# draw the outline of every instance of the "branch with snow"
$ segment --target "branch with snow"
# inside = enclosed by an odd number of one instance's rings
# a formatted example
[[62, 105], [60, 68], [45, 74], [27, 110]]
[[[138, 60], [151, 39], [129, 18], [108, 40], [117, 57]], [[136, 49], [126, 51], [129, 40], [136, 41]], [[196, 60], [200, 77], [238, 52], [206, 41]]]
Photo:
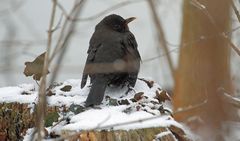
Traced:
[[218, 91], [220, 94], [221, 98], [224, 102], [228, 103], [237, 108], [240, 108], [240, 98], [234, 97], [228, 93], [226, 91], [224, 88], [219, 88]]

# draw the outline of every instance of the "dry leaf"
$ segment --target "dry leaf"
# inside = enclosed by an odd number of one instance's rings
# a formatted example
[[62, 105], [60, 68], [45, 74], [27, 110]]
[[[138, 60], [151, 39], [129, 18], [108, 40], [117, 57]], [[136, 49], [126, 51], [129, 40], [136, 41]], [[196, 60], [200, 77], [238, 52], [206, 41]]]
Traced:
[[168, 95], [166, 91], [162, 90], [159, 92], [157, 89], [155, 98], [160, 102], [165, 102], [165, 100], [167, 100], [171, 101], [171, 97]]
[[150, 88], [152, 88], [154, 83], [154, 81], [150, 80], [146, 80], [142, 78], [139, 78], [139, 80], [141, 80], [145, 82], [148, 86]]
[[185, 132], [180, 128], [173, 125], [171, 125], [171, 126], [167, 128], [171, 131], [178, 141], [191, 141], [191, 139], [187, 138]]
[[68, 92], [71, 90], [72, 86], [70, 85], [65, 85], [64, 87], [60, 89], [61, 91]]
[[[44, 64], [45, 52], [43, 53], [37, 57], [34, 61], [30, 62], [25, 62], [26, 68], [25, 66], [24, 72], [25, 76], [33, 76], [34, 81], [35, 80], [38, 80], [39, 81], [42, 76], [43, 66]], [[49, 71], [48, 72], [49, 74]]]
[[136, 93], [134, 96], [134, 98], [137, 102], [138, 101], [143, 98], [143, 96], [144, 92], [138, 92], [140, 93]]
[[130, 104], [128, 100], [126, 99], [122, 99], [118, 101], [119, 105], [129, 105]]

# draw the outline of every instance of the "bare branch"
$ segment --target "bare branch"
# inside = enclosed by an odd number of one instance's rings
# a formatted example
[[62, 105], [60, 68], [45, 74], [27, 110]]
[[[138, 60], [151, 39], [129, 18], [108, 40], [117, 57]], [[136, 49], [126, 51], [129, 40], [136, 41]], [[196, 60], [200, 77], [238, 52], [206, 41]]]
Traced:
[[107, 14], [107, 13], [120, 8], [128, 5], [131, 4], [143, 1], [146, 1], [144, 0], [128, 0], [121, 2], [100, 12], [92, 16], [84, 18], [79, 18], [73, 17], [67, 13], [67, 12], [62, 5], [58, 2], [57, 4], [58, 8], [62, 11], [64, 16], [69, 20], [76, 21], [90, 21], [96, 19], [101, 16]]
[[173, 78], [174, 78], [175, 72], [172, 59], [171, 58], [170, 54], [167, 53], [169, 52], [168, 49], [165, 37], [164, 32], [162, 28], [161, 22], [157, 13], [157, 11], [154, 3], [153, 0], [148, 0], [149, 5], [151, 10], [153, 20], [157, 29], [158, 33], [158, 38], [159, 42], [162, 46], [164, 51], [165, 51], [167, 59], [171, 73]]
[[85, 18], [78, 19], [78, 20], [83, 21], [90, 21], [95, 19], [103, 15], [107, 14], [107, 13], [120, 8], [128, 5], [131, 4], [143, 1], [146, 1], [144, 0], [126, 0], [128, 1], [124, 1], [117, 4], [107, 9], [102, 11], [95, 15]]
[[56, 10], [56, 0], [52, 0], [53, 3], [52, 8], [51, 16], [50, 21], [48, 33], [48, 40], [47, 49], [45, 54], [43, 70], [43, 76], [41, 80], [40, 84], [37, 108], [37, 114], [36, 119], [37, 135], [37, 140], [41, 141], [42, 140], [44, 135], [41, 133], [44, 133], [44, 122], [46, 111], [46, 104], [47, 106], [46, 100], [46, 96], [45, 92], [46, 88], [46, 76], [48, 72], [49, 60], [49, 58], [48, 58], [52, 42], [52, 30], [54, 22]]
[[207, 105], [208, 100], [207, 99], [202, 102], [194, 105], [190, 105], [187, 107], [182, 108], [178, 109], [172, 113], [175, 114], [176, 114], [189, 111], [196, 109], [205, 105], [206, 103]]
[[236, 7], [233, 1], [231, 1], [232, 6], [235, 14], [236, 15], [239, 22], [240, 22], [240, 17], [239, 12]]
[[240, 57], [240, 49], [234, 44], [232, 42], [230, 38], [220, 31], [218, 26], [213, 18], [208, 11], [206, 7], [201, 4], [201, 3], [196, 0], [191, 0], [191, 4], [201, 10], [207, 17], [213, 25], [214, 26], [216, 30], [230, 46]]
[[[222, 36], [221, 34], [218, 34], [214, 35], [202, 36], [197, 39], [192, 41], [184, 42], [181, 47], [182, 48], [186, 48], [193, 44], [199, 43], [200, 42], [204, 40], [208, 40], [218, 37]], [[164, 53], [163, 53], [159, 55], [145, 59], [143, 59], [143, 63], [153, 61], [162, 57], [165, 57], [167, 53], [168, 54], [169, 54], [173, 52], [177, 52], [180, 48], [179, 49], [180, 45], [176, 44], [172, 44], [167, 41], [165, 42], [170, 46], [178, 47], [179, 48], [175, 48], [168, 51], [170, 52]], [[240, 29], [240, 26], [237, 27], [232, 29], [228, 31], [223, 32], [222, 35], [223, 33], [226, 37], [229, 33], [230, 34]]]
[[237, 108], [240, 108], [240, 98], [233, 97], [232, 95], [228, 94], [224, 88], [219, 88], [218, 91], [221, 95], [221, 99], [225, 102], [228, 103]]
[[[50, 58], [50, 62], [51, 62], [58, 52], [61, 51], [57, 61], [57, 65], [54, 69], [53, 71], [53, 75], [50, 81], [50, 83], [53, 83], [56, 77], [61, 63], [64, 55], [66, 51], [67, 47], [68, 44], [73, 34], [76, 24], [72, 20], [66, 19], [64, 23], [56, 46], [51, 57]], [[76, 1], [70, 13], [70, 16], [76, 18], [78, 17], [82, 8], [83, 4], [86, 1], [84, 0], [79, 0], [81, 1]]]

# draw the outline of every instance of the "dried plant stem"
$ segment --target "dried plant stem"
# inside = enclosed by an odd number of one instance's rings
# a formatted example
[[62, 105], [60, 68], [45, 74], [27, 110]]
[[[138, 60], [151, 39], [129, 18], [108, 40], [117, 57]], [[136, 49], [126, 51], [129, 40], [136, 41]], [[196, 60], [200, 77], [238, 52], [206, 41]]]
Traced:
[[[63, 47], [64, 43], [66, 40], [67, 34], [69, 34], [69, 31], [71, 30], [69, 30], [72, 26], [73, 25], [73, 21], [68, 18], [66, 18], [63, 24], [62, 28], [60, 32], [60, 35], [58, 39], [57, 43], [51, 56], [49, 61], [52, 62], [52, 61], [56, 55]], [[78, 11], [79, 10], [81, 9], [78, 9], [78, 7], [84, 2], [82, 1], [81, 1], [77, 3], [76, 2], [72, 9], [69, 16], [71, 17], [75, 16], [74, 17], [78, 16], [75, 14], [78, 13], [74, 10], [76, 10], [76, 6]], [[58, 6], [61, 4], [57, 3], [57, 7]]]
[[90, 21], [98, 18], [103, 15], [107, 14], [109, 12], [117, 9], [128, 5], [131, 4], [143, 1], [146, 1], [144, 0], [125, 0], [127, 1], [123, 1], [106, 9], [92, 16], [84, 18], [79, 18], [73, 17], [67, 13], [67, 12], [64, 8], [60, 3], [57, 3], [58, 8], [62, 11], [64, 16], [69, 20], [76, 21]]
[[233, 107], [240, 108], [240, 98], [235, 97], [231, 96], [234, 94], [230, 94], [227, 92], [226, 91], [224, 88], [219, 88], [218, 91], [219, 95], [220, 93], [221, 98], [223, 101], [223, 102], [231, 104]]
[[236, 15], [239, 22], [240, 24], [240, 18], [239, 11], [238, 11], [236, 6], [235, 5], [233, 1], [232, 0], [231, 4], [233, 8], [235, 15]]
[[52, 0], [53, 3], [52, 8], [51, 17], [48, 32], [48, 38], [47, 49], [45, 54], [44, 63], [43, 72], [43, 76], [40, 83], [39, 94], [37, 108], [37, 113], [35, 123], [36, 121], [37, 135], [37, 140], [41, 141], [42, 140], [44, 135], [43, 136], [44, 130], [44, 122], [46, 111], [46, 104], [47, 106], [46, 100], [46, 96], [45, 92], [46, 88], [46, 76], [48, 72], [49, 58], [49, 53], [51, 48], [52, 40], [52, 30], [54, 22], [56, 10], [56, 0]]
[[[64, 23], [62, 28], [60, 36], [56, 46], [51, 57], [50, 58], [50, 62], [52, 61], [58, 52], [60, 52], [60, 54], [57, 61], [57, 65], [54, 69], [53, 71], [53, 75], [50, 81], [52, 84], [57, 76], [59, 68], [67, 48], [67, 46], [73, 34], [76, 24], [76, 23], [71, 20], [70, 20], [67, 18]], [[79, 1], [77, 0], [74, 5], [70, 13], [70, 16], [76, 18], [78, 17], [82, 8], [83, 4], [86, 1], [82, 0]]]
[[237, 108], [240, 108], [240, 99], [232, 96], [227, 93], [223, 93], [222, 96], [223, 101], [227, 103], [229, 103], [233, 106]]
[[162, 26], [158, 15], [157, 12], [155, 5], [153, 1], [154, 0], [148, 0], [148, 1], [152, 15], [152, 17], [158, 32], [158, 36], [159, 44], [161, 44], [165, 53], [166, 53], [166, 55], [169, 67], [173, 78], [174, 78], [175, 72], [172, 59], [171, 58], [170, 54], [167, 53], [169, 52], [165, 37], [164, 32], [162, 28]]

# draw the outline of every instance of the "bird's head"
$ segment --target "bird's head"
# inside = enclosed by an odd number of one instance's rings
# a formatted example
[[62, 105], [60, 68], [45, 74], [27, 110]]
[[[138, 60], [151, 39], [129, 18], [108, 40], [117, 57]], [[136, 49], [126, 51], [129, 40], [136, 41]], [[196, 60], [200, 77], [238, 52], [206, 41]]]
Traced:
[[112, 30], [119, 32], [124, 32], [129, 31], [128, 24], [129, 23], [137, 18], [133, 17], [132, 17], [125, 19], [120, 16], [115, 14], [111, 14], [111, 15], [105, 17], [97, 26], [99, 26], [99, 28], [102, 26], [104, 26]]

